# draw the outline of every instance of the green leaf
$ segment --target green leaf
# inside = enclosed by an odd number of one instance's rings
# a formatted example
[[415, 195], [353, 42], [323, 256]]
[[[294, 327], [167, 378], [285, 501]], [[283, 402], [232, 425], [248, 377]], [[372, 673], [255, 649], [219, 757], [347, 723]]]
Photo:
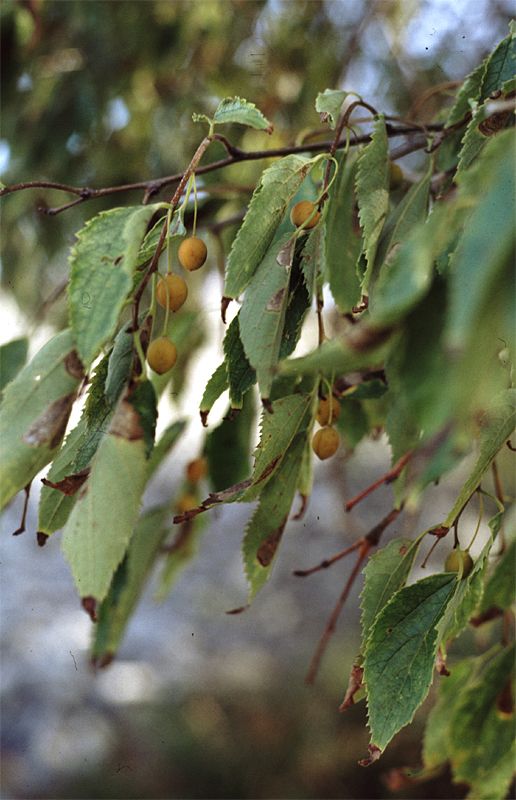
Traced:
[[367, 685], [369, 724], [372, 744], [382, 751], [398, 731], [411, 721], [417, 709], [426, 697], [431, 683], [437, 646], [437, 625], [444, 613], [455, 586], [456, 577], [449, 574], [432, 575], [402, 589], [395, 594], [377, 617], [368, 642], [364, 666], [365, 681]]
[[513, 78], [516, 72], [516, 38], [512, 29], [511, 33], [503, 40], [499, 43], [488, 59], [482, 87], [481, 99], [483, 100], [487, 98], [496, 91], [502, 88], [504, 82]]
[[498, 452], [513, 433], [516, 416], [516, 389], [508, 389], [496, 398], [492, 406], [485, 414], [481, 422], [479, 453], [477, 460], [468, 478], [465, 482], [451, 510], [443, 524], [450, 528], [460, 511], [478, 487], [485, 472]]
[[310, 300], [301, 263], [303, 248], [298, 249], [299, 241], [296, 245], [293, 263], [291, 268], [285, 312], [285, 316], [279, 351], [279, 358], [283, 359], [294, 351], [301, 335], [302, 326], [306, 313], [310, 306]]
[[71, 268], [69, 290], [70, 321], [79, 355], [88, 368], [104, 345], [114, 335], [119, 317], [127, 297], [133, 286], [133, 275], [137, 265], [139, 249], [152, 216], [162, 204], [155, 205], [117, 208], [102, 212], [87, 222], [83, 229], [77, 234], [77, 241], [72, 250], [70, 261]]
[[449, 675], [441, 679], [439, 683], [439, 692], [437, 701], [427, 717], [423, 741], [423, 763], [426, 768], [432, 769], [446, 763], [449, 759], [452, 746], [450, 739], [450, 730], [451, 722], [462, 699], [462, 693], [471, 680], [478, 666], [478, 658], [472, 657], [453, 664]]
[[1, 455], [0, 478], [0, 508], [4, 507], [17, 492], [25, 487], [44, 466], [51, 461], [63, 438], [78, 386], [85, 374], [75, 352], [71, 331], [66, 330], [53, 337], [19, 373], [6, 388], [0, 411], [0, 437]]
[[252, 480], [252, 485], [246, 490], [241, 499], [245, 502], [255, 499], [279, 467], [285, 455], [298, 433], [305, 433], [312, 426], [314, 397], [311, 393], [290, 395], [279, 399], [272, 403], [272, 413], [265, 410], [262, 415], [261, 432], [260, 441], [256, 449]]
[[350, 93], [342, 90], [325, 89], [324, 92], [319, 92], [316, 98], [315, 105], [315, 109], [321, 116], [321, 122], [328, 122], [331, 129], [335, 129], [337, 123], [342, 109], [342, 105]]
[[184, 431], [187, 424], [185, 420], [179, 420], [172, 423], [164, 430], [159, 439], [154, 446], [148, 462], [149, 479], [151, 477], [171, 451]]
[[364, 585], [361, 595], [362, 654], [366, 653], [368, 640], [376, 618], [381, 612], [393, 595], [404, 586], [411, 570], [420, 542], [404, 538], [398, 538], [393, 540], [370, 558], [364, 570]]
[[172, 394], [177, 401], [186, 386], [188, 371], [195, 359], [195, 355], [205, 340], [206, 330], [202, 314], [198, 311], [193, 310], [189, 311], [182, 310], [180, 314], [171, 315], [167, 331], [167, 335], [177, 347], [178, 355], [176, 363], [171, 371], [162, 376], [156, 374], [152, 375], [152, 382], [156, 389], [159, 396], [166, 386], [170, 381]]
[[471, 213], [450, 264], [450, 289], [447, 340], [450, 347], [456, 349], [464, 348], [469, 338], [476, 335], [479, 317], [485, 310], [493, 293], [493, 288], [501, 278], [501, 273], [514, 250], [515, 240], [513, 215], [509, 198], [514, 196], [516, 185], [513, 164], [514, 131], [509, 130], [494, 137], [486, 145], [481, 162], [475, 172], [464, 179], [466, 192], [475, 179], [480, 179], [482, 187], [478, 203]]
[[306, 243], [300, 255], [300, 265], [303, 276], [306, 289], [308, 293], [308, 303], [311, 304], [315, 295], [318, 276], [324, 271], [324, 251], [325, 225], [324, 221], [316, 226], [306, 237]]
[[[137, 258], [135, 267], [137, 268], [141, 266], [152, 259], [158, 245], [163, 225], [165, 222], [166, 217], [162, 215], [146, 234], [140, 247]], [[169, 234], [164, 240], [160, 253], [177, 238], [182, 238], [187, 235], [187, 231], [185, 227], [178, 211], [176, 211], [172, 217]], [[164, 203], [154, 204], [154, 209], [167, 208], [168, 204]]]
[[473, 163], [480, 153], [487, 141], [487, 137], [482, 132], [479, 127], [485, 118], [486, 114], [485, 106], [480, 106], [473, 115], [465, 130], [458, 156], [458, 164], [455, 179], [459, 180], [465, 170]]
[[483, 549], [469, 575], [461, 580], [457, 579], [455, 591], [451, 598], [444, 615], [438, 626], [440, 641], [447, 642], [457, 637], [464, 629], [479, 606], [483, 592], [487, 560], [492, 544], [490, 539]]
[[383, 116], [379, 115], [374, 123], [371, 141], [363, 149], [358, 158], [358, 166], [356, 180], [356, 193], [359, 210], [359, 217], [364, 239], [364, 252], [366, 260], [366, 269], [362, 282], [362, 291], [367, 291], [373, 267], [379, 239], [387, 214], [389, 206], [389, 174], [388, 139]]
[[343, 438], [345, 444], [348, 449], [353, 450], [357, 445], [370, 431], [370, 426], [368, 417], [362, 403], [351, 398], [346, 398], [341, 400], [341, 414], [337, 422], [337, 427]]
[[206, 519], [198, 516], [183, 523], [177, 528], [175, 537], [166, 556], [158, 580], [159, 582], [155, 600], [162, 601], [167, 597], [174, 582], [181, 572], [196, 555], [201, 535], [206, 527]]
[[147, 408], [144, 412], [144, 403], [152, 400], [153, 394], [144, 390], [146, 397], [138, 396], [134, 398], [128, 393], [121, 398], [107, 432], [103, 438], [93, 459], [88, 480], [81, 490], [64, 530], [62, 544], [64, 553], [70, 565], [81, 598], [90, 597], [101, 601], [107, 596], [113, 575], [124, 557], [139, 513], [141, 498], [148, 476], [147, 446], [145, 441], [149, 434], [156, 409]]
[[130, 377], [134, 353], [133, 334], [129, 331], [133, 324], [129, 321], [119, 332], [115, 338], [114, 345], [109, 357], [105, 386], [104, 391], [107, 403], [114, 407], [123, 389], [127, 384]]
[[354, 186], [357, 174], [357, 160], [349, 157], [339, 156], [339, 171], [330, 191], [326, 206], [324, 246], [324, 275], [329, 284], [332, 295], [341, 313], [347, 313], [360, 302], [361, 290], [356, 270], [356, 264], [362, 250], [362, 239], [356, 218]]
[[514, 719], [502, 716], [497, 709], [497, 700], [502, 690], [513, 674], [515, 651], [514, 644], [496, 654], [462, 693], [450, 726], [450, 756], [454, 781], [468, 783], [472, 789], [469, 797], [481, 800], [502, 800], [506, 797], [513, 775], [515, 754], [514, 743]]
[[268, 398], [275, 370], [280, 354], [280, 349], [289, 294], [288, 290], [292, 264], [293, 252], [289, 255], [285, 250], [291, 234], [284, 234], [279, 238], [274, 239], [267, 253], [249, 284], [239, 316], [240, 337], [249, 362], [255, 370], [262, 398]]
[[203, 394], [200, 405], [200, 413], [205, 425], [207, 418], [209, 412], [216, 401], [228, 388], [228, 377], [225, 361], [216, 368], [216, 369], [208, 381]]
[[170, 519], [170, 511], [168, 507], [158, 507], [148, 511], [141, 516], [137, 523], [124, 560], [118, 568], [108, 593], [99, 608], [97, 624], [94, 631], [94, 640], [92, 646], [92, 657], [95, 662], [109, 661], [117, 652], [129, 619], [140, 599], [153, 565], [160, 552], [161, 546], [168, 533], [167, 523]]
[[28, 339], [24, 337], [9, 341], [0, 347], [0, 397], [6, 385], [12, 381], [25, 364], [27, 359], [28, 345]]
[[[76, 499], [76, 495], [68, 495], [57, 489], [44, 485], [41, 490], [38, 514], [38, 531], [49, 535], [62, 528], [66, 522]], [[75, 467], [79, 451], [85, 448], [85, 443], [88, 437], [87, 423], [84, 416], [75, 428], [70, 432], [57, 455], [54, 459], [51, 468], [46, 477], [50, 481], [57, 483], [69, 476], [81, 471]], [[90, 435], [90, 438], [99, 441], [102, 434]], [[87, 461], [80, 469], [84, 469], [88, 465]]]
[[206, 436], [205, 452], [208, 462], [208, 470], [211, 485], [214, 491], [220, 491], [242, 481], [249, 475], [250, 467], [250, 461], [249, 457], [251, 436], [255, 414], [255, 408], [254, 393], [248, 392], [243, 399], [243, 409], [233, 416], [230, 409], [223, 421]]
[[242, 408], [244, 396], [256, 382], [256, 372], [250, 364], [245, 352], [240, 335], [239, 314], [230, 323], [223, 341], [223, 346], [229, 391], [231, 407], [237, 409]]
[[480, 613], [484, 612], [492, 608], [497, 608], [503, 610], [510, 607], [514, 601], [514, 588], [516, 584], [516, 537], [511, 542], [498, 561], [487, 582], [480, 607]]
[[296, 193], [312, 166], [312, 162], [307, 158], [295, 155], [288, 155], [265, 170], [252, 198], [243, 222], [233, 242], [227, 262], [224, 293], [226, 297], [235, 298], [243, 292], [268, 251], [277, 229], [283, 219], [290, 201]]
[[390, 344], [371, 342], [370, 347], [357, 346], [355, 338], [342, 336], [325, 342], [305, 356], [284, 361], [279, 364], [279, 373], [285, 375], [314, 375], [321, 374], [329, 377], [333, 374], [343, 374], [366, 368], [372, 368], [376, 365], [382, 363]]
[[217, 108], [213, 117], [213, 122], [216, 124], [239, 123], [259, 130], [264, 130], [271, 134], [273, 129], [272, 125], [262, 113], [254, 104], [240, 97], [227, 97], [222, 100]]
[[479, 100], [486, 70], [488, 58], [486, 58], [467, 76], [458, 92], [453, 105], [446, 120], [445, 127], [449, 127], [461, 121], [471, 110], [470, 101], [475, 102]]
[[249, 584], [249, 603], [268, 579], [272, 566], [290, 511], [298, 483], [306, 439], [305, 435], [298, 435], [287, 451], [279, 468], [275, 473], [274, 480], [269, 482], [260, 495], [259, 504], [247, 528], [243, 542], [243, 555], [246, 574]]
[[429, 160], [427, 169], [420, 181], [412, 185], [387, 219], [379, 244], [376, 258], [379, 269], [384, 262], [391, 263], [397, 250], [417, 224], [425, 221], [428, 210], [430, 183], [432, 175], [433, 161]]

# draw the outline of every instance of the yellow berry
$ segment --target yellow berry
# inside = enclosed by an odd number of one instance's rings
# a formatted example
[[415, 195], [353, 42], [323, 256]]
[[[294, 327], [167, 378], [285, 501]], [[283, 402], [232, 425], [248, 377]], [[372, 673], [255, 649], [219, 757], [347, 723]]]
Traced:
[[176, 504], [176, 509], [178, 513], [182, 514], [192, 509], [197, 507], [199, 505], [197, 499], [194, 494], [186, 493], [181, 495]]
[[313, 451], [320, 460], [325, 460], [333, 456], [336, 452], [340, 444], [340, 435], [333, 427], [323, 427], [314, 434], [312, 441], [312, 447]]
[[207, 462], [205, 458], [201, 457], [188, 463], [186, 469], [187, 480], [194, 484], [199, 482], [207, 473]]
[[184, 303], [188, 294], [188, 288], [186, 283], [182, 277], [172, 273], [168, 273], [165, 277], [160, 279], [157, 285], [156, 294], [156, 298], [159, 305], [165, 308], [167, 307], [167, 291], [168, 293], [168, 302], [170, 311], [177, 311]]
[[[295, 204], [292, 209], [290, 215], [290, 219], [293, 225], [300, 227], [312, 214], [316, 209], [315, 205], [312, 202], [304, 200], [306, 201], [301, 201]], [[321, 216], [319, 211], [317, 211], [312, 218], [309, 223], [305, 225], [305, 229], [311, 229], [317, 224]]]
[[474, 565], [473, 560], [468, 552], [458, 549], [453, 549], [448, 555], [445, 561], [444, 568], [446, 572], [459, 572], [462, 564], [462, 578], [465, 578], [471, 571]]
[[170, 370], [176, 362], [177, 358], [177, 350], [175, 344], [164, 336], [156, 339], [150, 343], [147, 352], [147, 361], [152, 370], [158, 374], [162, 374]]
[[207, 247], [203, 240], [196, 237], [189, 237], [181, 242], [178, 251], [178, 259], [183, 268], [189, 271], [194, 271], [202, 267], [206, 260], [207, 256]]
[[331, 424], [339, 419], [341, 409], [339, 402], [336, 398], [332, 397], [331, 400], [331, 419], [330, 416], [330, 398], [321, 398], [319, 402], [316, 418], [318, 422], [321, 426], [325, 426]]
[[391, 190], [399, 188], [402, 184], [404, 180], [403, 172], [399, 165], [394, 162], [389, 162], [389, 187]]

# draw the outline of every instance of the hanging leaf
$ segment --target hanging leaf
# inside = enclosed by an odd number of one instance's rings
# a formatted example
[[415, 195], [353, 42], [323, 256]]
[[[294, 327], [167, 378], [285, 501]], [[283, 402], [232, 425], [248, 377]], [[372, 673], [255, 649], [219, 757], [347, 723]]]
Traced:
[[284, 217], [287, 207], [311, 168], [312, 162], [307, 158], [295, 155], [289, 155], [276, 162], [264, 172], [252, 198], [242, 225], [233, 241], [226, 268], [224, 295], [229, 298], [236, 298], [244, 291], [268, 251], [277, 229]]
[[213, 122], [216, 124], [239, 123], [258, 130], [264, 130], [268, 133], [271, 133], [273, 129], [272, 125], [254, 104], [242, 98], [236, 97], [227, 97], [222, 100], [217, 108], [213, 117]]
[[402, 589], [395, 594], [377, 617], [369, 638], [365, 657], [364, 670], [368, 701], [368, 715], [372, 746], [383, 750], [399, 730], [411, 721], [417, 709], [426, 697], [431, 683], [437, 647], [437, 626], [455, 589], [456, 575], [442, 574], [431, 576]]
[[149, 479], [159, 467], [175, 445], [185, 429], [187, 424], [186, 420], [177, 420], [169, 425], [163, 432], [153, 448], [148, 463], [148, 475]]
[[164, 559], [158, 580], [158, 587], [156, 593], [156, 600], [163, 601], [169, 593], [175, 581], [183, 570], [197, 554], [199, 542], [201, 536], [206, 527], [206, 519], [202, 517], [196, 517], [184, 522], [179, 526], [175, 528], [175, 535], [172, 541], [167, 543], [168, 552]]
[[389, 206], [389, 166], [388, 141], [384, 117], [380, 115], [375, 119], [370, 143], [365, 146], [358, 157], [358, 166], [355, 186], [359, 212], [359, 217], [364, 239], [363, 249], [366, 261], [366, 270], [362, 280], [362, 291], [367, 292], [373, 267], [379, 239], [387, 214]]
[[250, 364], [245, 352], [240, 335], [239, 313], [230, 323], [223, 341], [223, 346], [231, 406], [234, 410], [242, 408], [244, 396], [256, 382], [256, 372]]
[[498, 452], [513, 433], [516, 419], [516, 389], [509, 389], [496, 398], [491, 408], [484, 416], [481, 422], [479, 453], [477, 460], [468, 478], [464, 484], [451, 510], [443, 524], [447, 527], [451, 527], [460, 511], [478, 487], [485, 472]]
[[449, 739], [450, 747], [449, 756], [455, 781], [468, 783], [471, 788], [470, 797], [482, 800], [503, 800], [507, 795], [513, 775], [516, 754], [514, 738], [514, 725], [512, 712], [502, 714], [497, 706], [501, 692], [513, 675], [515, 649], [513, 644], [497, 653], [462, 692], [451, 722]]
[[50, 462], [63, 437], [79, 383], [84, 377], [83, 368], [75, 352], [71, 331], [66, 330], [53, 337], [19, 373], [6, 388], [0, 411], [0, 440], [2, 453], [0, 472], [0, 508], [4, 507], [15, 494], [26, 486], [45, 465]]
[[357, 178], [357, 159], [343, 155], [338, 158], [339, 170], [336, 178], [330, 189], [325, 217], [324, 258], [324, 275], [329, 284], [332, 295], [341, 313], [349, 313], [358, 303], [361, 296], [361, 289], [356, 270], [356, 265], [363, 246], [360, 229], [358, 224], [354, 186]]
[[25, 364], [27, 359], [28, 345], [28, 339], [24, 337], [12, 340], [0, 346], [0, 400], [3, 391], [7, 384], [11, 382]]
[[438, 626], [440, 641], [447, 642], [457, 637], [464, 629], [479, 606], [482, 598], [488, 557], [492, 544], [491, 539], [484, 547], [469, 575], [456, 582], [456, 589]]
[[211, 486], [215, 492], [223, 490], [244, 480], [250, 471], [250, 462], [249, 455], [253, 425], [256, 411], [253, 393], [249, 391], [243, 399], [243, 408], [236, 414], [232, 414], [231, 409], [219, 425], [214, 428], [206, 437], [205, 452], [208, 462], [208, 469]]
[[319, 373], [328, 377], [334, 374], [344, 374], [363, 369], [372, 369], [376, 365], [383, 362], [390, 343], [384, 343], [382, 338], [381, 343], [371, 342], [370, 347], [362, 346], [356, 339], [351, 336], [332, 339], [325, 342], [305, 356], [282, 361], [278, 367], [279, 373], [283, 375], [315, 375]]
[[510, 34], [498, 44], [487, 60], [487, 64], [482, 87], [481, 100], [486, 99], [496, 91], [501, 89], [505, 81], [512, 79], [516, 72], [516, 39], [514, 27], [514, 23], [512, 23]]
[[283, 234], [279, 239], [275, 238], [249, 285], [239, 315], [240, 338], [250, 364], [255, 369], [262, 398], [268, 398], [276, 365], [279, 357], [289, 293], [288, 291], [293, 254], [282, 257], [290, 238], [290, 234]]
[[376, 619], [393, 595], [404, 586], [411, 570], [419, 547], [419, 542], [404, 538], [398, 538], [393, 540], [370, 558], [364, 570], [364, 585], [361, 595], [361, 601], [362, 655], [366, 652], [368, 639]]
[[410, 234], [412, 230], [417, 224], [425, 221], [428, 212], [430, 184], [433, 164], [430, 159], [427, 168], [420, 181], [412, 185], [395, 208], [392, 214], [388, 217], [380, 239], [376, 258], [378, 269], [381, 269], [384, 262], [390, 263], [399, 247]]
[[341, 90], [326, 89], [324, 92], [319, 92], [315, 102], [315, 109], [320, 114], [322, 122], [328, 122], [330, 128], [335, 130], [342, 109], [343, 103], [351, 93]]
[[146, 382], [122, 397], [107, 432], [103, 438], [93, 459], [88, 480], [83, 487], [66, 524], [62, 542], [63, 551], [70, 564], [80, 596], [101, 601], [106, 597], [115, 571], [123, 559], [139, 513], [141, 498], [148, 476], [147, 456], [156, 414], [154, 395], [150, 383]]
[[149, 510], [141, 516], [137, 523], [124, 559], [118, 568], [108, 593], [99, 608], [97, 624], [95, 628], [91, 654], [93, 662], [101, 664], [109, 662], [117, 652], [129, 619], [140, 599], [152, 567], [160, 551], [161, 546], [168, 533], [168, 523], [170, 519], [170, 511], [168, 507], [160, 507]]
[[308, 295], [308, 304], [311, 304], [316, 291], [318, 276], [323, 274], [324, 270], [324, 253], [325, 223], [321, 222], [308, 235], [307, 240], [300, 257], [300, 266], [303, 276], [305, 285]]
[[432, 769], [446, 763], [449, 759], [452, 748], [452, 744], [450, 740], [450, 726], [457, 709], [462, 701], [464, 691], [470, 683], [479, 665], [479, 658], [468, 658], [452, 665], [450, 674], [440, 681], [438, 699], [427, 718], [423, 742], [423, 763], [426, 768]]
[[216, 369], [210, 378], [205, 388], [201, 401], [200, 407], [201, 419], [205, 425], [209, 412], [216, 401], [229, 387], [227, 371], [225, 361], [216, 368]]
[[267, 580], [288, 518], [298, 483], [306, 439], [304, 435], [298, 435], [292, 443], [282, 460], [281, 465], [275, 473], [274, 480], [269, 482], [260, 495], [259, 504], [246, 530], [243, 542], [243, 555], [246, 574], [249, 584], [249, 603]]
[[486, 58], [467, 76], [458, 92], [453, 105], [446, 120], [445, 127], [450, 127], [462, 120], [471, 110], [470, 102], [474, 102], [478, 101], [481, 95], [481, 90], [487, 66], [488, 58]]
[[481, 177], [482, 189], [476, 206], [469, 217], [467, 224], [451, 261], [450, 276], [450, 302], [448, 330], [448, 346], [457, 349], [463, 348], [471, 336], [476, 336], [479, 317], [491, 300], [493, 291], [508, 261], [512, 261], [515, 243], [514, 222], [510, 204], [507, 199], [514, 196], [516, 189], [513, 160], [514, 131], [506, 131], [493, 138], [486, 146], [481, 162], [472, 175], [465, 178], [464, 190], [467, 191], [476, 176]]
[[516, 584], [516, 538], [514, 538], [509, 545], [497, 563], [486, 584], [480, 608], [480, 613], [486, 612], [490, 609], [497, 609], [504, 610], [510, 607], [514, 601], [514, 587]]
[[137, 265], [139, 249], [152, 216], [162, 205], [155, 205], [117, 208], [102, 212], [91, 219], [77, 235], [77, 241], [72, 250], [70, 261], [71, 268], [69, 290], [70, 321], [79, 356], [88, 368], [99, 353], [102, 347], [114, 334], [119, 317], [127, 297], [133, 286], [133, 275]]

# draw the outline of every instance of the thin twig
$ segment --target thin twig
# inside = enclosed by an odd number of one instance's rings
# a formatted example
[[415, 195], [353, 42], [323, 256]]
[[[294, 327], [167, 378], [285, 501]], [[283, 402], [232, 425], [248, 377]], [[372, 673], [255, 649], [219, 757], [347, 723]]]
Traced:
[[401, 457], [391, 469], [377, 480], [345, 504], [345, 510], [348, 512], [362, 500], [378, 488], [384, 484], [388, 484], [398, 478], [401, 472], [412, 456], [412, 452], [410, 450], [408, 453]]
[[300, 577], [305, 577], [327, 568], [348, 555], [363, 545], [364, 539], [361, 538], [351, 545], [328, 559], [325, 559], [317, 565], [311, 568], [304, 570], [297, 570], [293, 571], [293, 575]]
[[356, 561], [352, 571], [336, 604], [329, 618], [326, 626], [321, 637], [311, 662], [305, 680], [307, 684], [312, 685], [316, 678], [323, 655], [332, 636], [343, 607], [348, 597], [352, 587], [360, 571], [362, 565], [371, 547], [367, 542], [363, 541]]
[[[56, 215], [75, 205], [112, 194], [133, 191], [144, 191], [145, 202], [162, 191], [168, 186], [181, 181], [184, 173], [177, 173], [157, 179], [151, 179], [113, 186], [97, 188], [75, 186], [58, 182], [43, 180], [27, 181], [0, 188], [0, 197], [20, 191], [47, 188], [75, 195], [77, 199], [61, 206], [45, 209], [44, 214]], [[325, 141], [253, 151], [245, 151], [231, 144], [217, 133], [216, 137], [231, 154], [224, 158], [198, 168], [195, 172], [198, 176], [212, 172], [242, 161], [258, 160], [285, 156], [290, 154], [328, 151], [332, 146], [334, 141]], [[421, 126], [408, 126], [390, 127], [387, 131], [389, 139], [421, 132]], [[357, 136], [353, 134], [349, 140], [349, 146], [355, 146], [369, 142], [372, 137], [368, 134]], [[444, 126], [440, 123], [426, 126], [429, 132], [441, 132]], [[338, 142], [336, 150], [348, 145], [347, 137]], [[420, 149], [426, 145], [426, 140], [412, 149]]]

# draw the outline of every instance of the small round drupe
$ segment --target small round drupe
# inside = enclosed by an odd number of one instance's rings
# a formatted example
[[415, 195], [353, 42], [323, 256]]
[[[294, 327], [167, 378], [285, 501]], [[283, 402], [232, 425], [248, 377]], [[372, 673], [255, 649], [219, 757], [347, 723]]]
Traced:
[[331, 419], [330, 416], [330, 398], [321, 398], [319, 402], [316, 418], [318, 422], [322, 427], [331, 424], [339, 419], [341, 409], [339, 402], [336, 398], [332, 397], [331, 400]]
[[187, 480], [194, 484], [199, 482], [202, 478], [206, 476], [207, 472], [207, 462], [205, 458], [201, 457], [191, 461], [187, 464], [186, 471]]
[[178, 251], [178, 259], [183, 268], [189, 271], [194, 271], [202, 267], [206, 260], [207, 256], [207, 247], [203, 240], [196, 237], [189, 237], [181, 242]]
[[304, 200], [295, 204], [292, 209], [290, 215], [290, 220], [294, 226], [299, 227], [304, 224], [309, 217], [315, 212], [311, 220], [305, 225], [305, 229], [311, 229], [317, 224], [321, 216], [319, 211], [316, 211], [316, 206], [311, 201]]
[[167, 291], [168, 293], [168, 302], [170, 311], [177, 311], [184, 303], [188, 294], [188, 288], [186, 283], [182, 277], [172, 273], [168, 273], [165, 277], [160, 279], [157, 285], [156, 292], [156, 298], [159, 305], [165, 308], [167, 307]]
[[340, 444], [340, 435], [333, 427], [323, 427], [314, 434], [312, 441], [312, 447], [313, 451], [320, 460], [325, 460], [333, 456], [336, 452]]
[[445, 561], [444, 568], [446, 572], [459, 572], [462, 564], [462, 578], [465, 578], [471, 571], [474, 565], [473, 560], [468, 552], [460, 549], [453, 549], [448, 555]]
[[171, 340], [164, 336], [156, 339], [150, 343], [147, 352], [147, 361], [152, 370], [159, 374], [163, 374], [171, 369], [177, 361], [177, 350], [175, 345]]

